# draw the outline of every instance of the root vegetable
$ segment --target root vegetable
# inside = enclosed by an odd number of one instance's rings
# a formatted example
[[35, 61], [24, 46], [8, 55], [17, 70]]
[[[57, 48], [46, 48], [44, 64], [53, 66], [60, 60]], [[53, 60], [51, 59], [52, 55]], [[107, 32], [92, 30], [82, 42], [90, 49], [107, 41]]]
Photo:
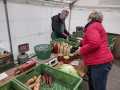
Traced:
[[37, 77], [38, 76], [34, 76], [33, 78], [35, 82], [37, 78]]
[[35, 83], [32, 84], [28, 86], [28, 87], [32, 89], [34, 88], [35, 84]]
[[22, 72], [18, 69], [15, 70], [15, 75], [17, 75], [21, 73]]
[[45, 81], [45, 76], [43, 74], [41, 77], [42, 84], [44, 84], [46, 80]]
[[28, 85], [29, 85], [35, 82], [37, 78], [37, 76], [34, 76], [25, 83]]
[[32, 78], [30, 79], [25, 83], [28, 85], [29, 85], [35, 82], [36, 81]]
[[52, 82], [52, 77], [50, 75], [48, 81], [50, 82], [48, 83], [51, 88]]
[[66, 60], [70, 59], [70, 57], [68, 56], [64, 56], [65, 61]]
[[33, 90], [40, 90], [40, 85], [41, 81], [40, 83], [41, 79], [41, 74], [39, 77], [38, 75], [37, 81], [36, 79], [35, 85]]
[[40, 90], [40, 83], [36, 83], [33, 90]]
[[47, 85], [49, 83], [48, 79], [48, 75], [46, 73], [45, 76], [45, 81]]

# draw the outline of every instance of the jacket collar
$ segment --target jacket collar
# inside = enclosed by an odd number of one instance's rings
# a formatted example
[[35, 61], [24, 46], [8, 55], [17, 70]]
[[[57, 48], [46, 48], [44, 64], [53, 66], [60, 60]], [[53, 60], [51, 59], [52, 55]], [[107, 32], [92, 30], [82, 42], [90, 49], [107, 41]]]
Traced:
[[86, 32], [87, 28], [92, 24], [96, 22], [102, 23], [102, 22], [97, 20], [93, 20], [89, 22], [85, 25], [85, 26], [84, 32]]

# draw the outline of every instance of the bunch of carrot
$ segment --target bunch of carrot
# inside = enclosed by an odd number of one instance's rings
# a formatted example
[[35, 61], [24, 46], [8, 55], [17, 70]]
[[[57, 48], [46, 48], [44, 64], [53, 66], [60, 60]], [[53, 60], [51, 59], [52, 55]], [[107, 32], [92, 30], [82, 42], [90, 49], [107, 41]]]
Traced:
[[40, 90], [41, 78], [41, 74], [40, 76], [36, 77], [38, 76], [34, 76], [26, 82], [26, 85], [33, 90]]
[[33, 90], [40, 90], [41, 85], [46, 84], [50, 86], [48, 87], [51, 87], [53, 80], [53, 78], [49, 75], [45, 73], [46, 74], [40, 75], [37, 77], [38, 76], [33, 76], [31, 79], [27, 80], [26, 85]]

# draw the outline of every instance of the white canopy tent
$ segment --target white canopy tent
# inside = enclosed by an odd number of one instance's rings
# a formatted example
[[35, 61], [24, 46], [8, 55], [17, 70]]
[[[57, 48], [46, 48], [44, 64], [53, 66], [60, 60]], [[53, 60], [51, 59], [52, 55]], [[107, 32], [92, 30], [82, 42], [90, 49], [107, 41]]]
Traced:
[[[12, 45], [14, 57], [16, 60], [16, 57], [18, 54], [17, 46], [22, 43], [24, 43], [26, 42], [30, 44], [30, 51], [27, 53], [34, 53], [34, 51], [33, 47], [38, 44], [45, 43], [49, 43], [51, 39], [50, 40], [51, 28], [51, 17], [54, 15], [59, 13], [62, 9], [66, 8], [68, 9], [69, 8], [69, 4], [75, 2], [71, 12], [71, 19], [69, 16], [66, 21], [67, 27], [67, 28], [70, 27], [69, 30], [71, 32], [75, 31], [77, 25], [78, 26], [84, 26], [87, 22], [87, 17], [91, 11], [91, 10], [96, 9], [102, 11], [104, 16], [104, 21], [103, 23], [105, 27], [108, 32], [113, 33], [120, 34], [119, 26], [120, 24], [120, 0], [7, 0], [8, 14], [9, 18], [10, 34], [11, 32]], [[9, 50], [9, 42], [7, 29], [6, 20], [4, 9], [4, 5], [2, 0], [0, 0], [0, 42], [0, 46]]]

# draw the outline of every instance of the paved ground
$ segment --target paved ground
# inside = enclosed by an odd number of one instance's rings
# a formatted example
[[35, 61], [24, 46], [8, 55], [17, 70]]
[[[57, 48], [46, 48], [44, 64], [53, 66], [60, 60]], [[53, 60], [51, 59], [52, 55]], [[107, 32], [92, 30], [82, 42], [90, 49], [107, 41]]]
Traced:
[[111, 70], [109, 75], [108, 80], [107, 90], [120, 90], [120, 60], [118, 60], [114, 62], [116, 63], [114, 64], [113, 65], [112, 70]]

